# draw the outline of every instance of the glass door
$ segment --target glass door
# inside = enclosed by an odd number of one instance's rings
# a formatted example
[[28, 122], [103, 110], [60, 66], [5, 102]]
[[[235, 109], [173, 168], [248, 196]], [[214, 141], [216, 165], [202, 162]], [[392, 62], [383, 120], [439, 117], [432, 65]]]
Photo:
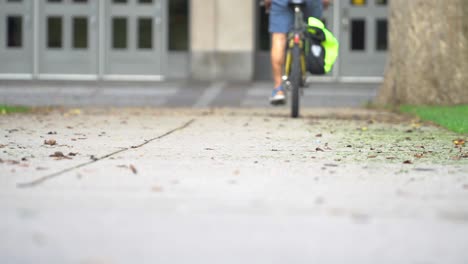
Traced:
[[39, 7], [39, 19], [40, 23], [39, 28], [39, 74], [48, 76], [61, 75], [74, 75], [91, 76], [97, 79], [98, 69], [98, 23], [97, 18], [99, 6], [98, 1], [92, 0], [41, 0]]
[[106, 30], [105, 55], [105, 73], [106, 77], [122, 78], [136, 76], [152, 78], [161, 75], [162, 59], [163, 32], [162, 21], [163, 23], [162, 4], [162, 0], [106, 0], [106, 18], [105, 26]]
[[341, 45], [340, 62], [340, 74], [345, 77], [381, 77], [383, 76], [387, 53], [388, 43], [387, 0], [345, 0], [341, 2], [341, 22], [342, 20], [340, 41]]
[[33, 31], [32, 27], [33, 19], [33, 1], [29, 0], [0, 0], [0, 62], [0, 74], [17, 75], [25, 75], [23, 74], [31, 75], [33, 72]]

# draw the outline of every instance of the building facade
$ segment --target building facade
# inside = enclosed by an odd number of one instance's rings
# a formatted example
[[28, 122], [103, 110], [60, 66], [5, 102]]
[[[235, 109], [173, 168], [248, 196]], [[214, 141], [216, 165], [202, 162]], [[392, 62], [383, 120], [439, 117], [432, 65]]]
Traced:
[[[37, 0], [0, 0], [0, 79], [120, 80], [162, 80], [166, 79], [229, 80], [263, 80], [271, 78], [269, 55], [270, 38], [268, 32], [268, 16], [257, 1], [246, 0]], [[339, 59], [331, 74], [315, 79], [325, 81], [378, 81], [382, 79], [387, 51], [387, 0], [336, 0], [334, 4], [324, 13], [324, 19], [329, 29], [335, 33], [341, 44]]]

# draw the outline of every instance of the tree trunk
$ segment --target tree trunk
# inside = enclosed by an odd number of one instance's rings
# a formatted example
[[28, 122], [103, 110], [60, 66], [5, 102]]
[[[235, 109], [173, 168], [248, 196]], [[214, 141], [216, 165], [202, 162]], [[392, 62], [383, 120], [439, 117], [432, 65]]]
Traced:
[[384, 82], [379, 92], [377, 102], [382, 104], [451, 105], [468, 103], [468, 0], [390, 0], [389, 34], [390, 48]]

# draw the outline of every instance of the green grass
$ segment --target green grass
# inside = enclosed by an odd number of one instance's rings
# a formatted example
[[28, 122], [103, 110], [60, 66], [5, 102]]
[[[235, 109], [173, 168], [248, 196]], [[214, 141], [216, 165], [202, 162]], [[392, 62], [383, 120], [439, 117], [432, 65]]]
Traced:
[[452, 131], [463, 134], [468, 134], [468, 105], [459, 105], [457, 106], [401, 106], [400, 111], [417, 115], [421, 120], [426, 121], [430, 121], [437, 124], [442, 126]]
[[12, 106], [0, 105], [0, 115], [2, 114], [19, 113], [25, 113], [30, 111], [31, 110], [27, 107], [19, 106]]

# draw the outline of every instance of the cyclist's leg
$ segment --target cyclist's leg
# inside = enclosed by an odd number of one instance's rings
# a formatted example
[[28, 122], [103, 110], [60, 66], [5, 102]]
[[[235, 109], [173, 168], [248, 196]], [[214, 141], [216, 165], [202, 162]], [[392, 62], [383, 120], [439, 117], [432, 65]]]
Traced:
[[285, 60], [286, 38], [286, 33], [272, 33], [272, 39], [271, 58], [272, 68], [274, 83], [275, 88], [279, 87], [282, 83], [283, 66]]
[[292, 16], [288, 7], [288, 0], [273, 0], [272, 3], [270, 13], [269, 30], [272, 35], [271, 52], [271, 63], [274, 82], [274, 90], [271, 99], [272, 102], [277, 101], [284, 102], [285, 98], [284, 91], [282, 87], [282, 80], [283, 68], [285, 57], [286, 38], [286, 34], [289, 30], [292, 24]]

